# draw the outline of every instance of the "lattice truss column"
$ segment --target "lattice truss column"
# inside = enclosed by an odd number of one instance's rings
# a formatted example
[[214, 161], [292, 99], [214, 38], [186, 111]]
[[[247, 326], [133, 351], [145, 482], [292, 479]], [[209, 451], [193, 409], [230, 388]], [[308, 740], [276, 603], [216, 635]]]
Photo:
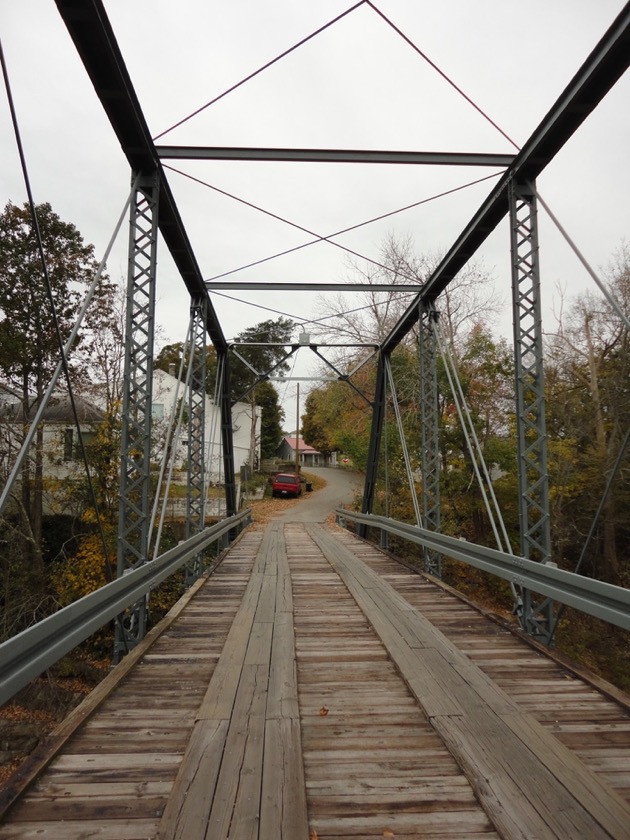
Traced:
[[[191, 366], [188, 399], [188, 467], [187, 490], [187, 537], [191, 537], [203, 530], [205, 523], [205, 489], [206, 485], [205, 456], [205, 423], [207, 359], [206, 339], [207, 333], [207, 301], [201, 298], [191, 302]], [[186, 584], [189, 585], [198, 578], [202, 570], [201, 556], [197, 555], [186, 567]]]
[[[511, 183], [510, 194], [511, 246], [512, 256], [512, 288], [516, 391], [519, 500], [519, 512], [521, 539], [520, 550], [524, 557], [544, 563], [550, 563], [551, 549], [544, 391], [542, 326], [540, 299], [539, 253], [535, 188], [532, 184]], [[528, 590], [521, 589], [522, 602], [517, 603], [515, 611], [526, 631], [549, 642], [553, 622], [553, 605], [550, 600], [537, 596]]]
[[[423, 525], [427, 530], [440, 531], [440, 471], [439, 448], [439, 422], [437, 376], [437, 345], [434, 324], [438, 316], [433, 304], [421, 302], [419, 308], [419, 342], [420, 388], [421, 456]], [[437, 552], [424, 548], [424, 560], [425, 572], [441, 577], [441, 557]]]
[[[121, 467], [117, 572], [119, 577], [147, 561], [149, 553], [151, 413], [154, 336], [157, 235], [157, 217], [159, 184], [157, 175], [140, 177], [130, 213], [130, 228], [121, 441]], [[142, 639], [145, 633], [147, 605], [144, 597], [121, 616], [117, 623], [114, 655], [116, 660]]]

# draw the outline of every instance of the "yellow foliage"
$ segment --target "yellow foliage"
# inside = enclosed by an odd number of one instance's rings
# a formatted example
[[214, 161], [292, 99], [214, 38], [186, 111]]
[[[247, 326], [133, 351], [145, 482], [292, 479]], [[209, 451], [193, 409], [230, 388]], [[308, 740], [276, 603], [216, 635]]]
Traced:
[[83, 536], [78, 550], [74, 556], [56, 564], [52, 574], [52, 582], [61, 605], [67, 605], [101, 587], [108, 582], [108, 578], [101, 540], [98, 533]]

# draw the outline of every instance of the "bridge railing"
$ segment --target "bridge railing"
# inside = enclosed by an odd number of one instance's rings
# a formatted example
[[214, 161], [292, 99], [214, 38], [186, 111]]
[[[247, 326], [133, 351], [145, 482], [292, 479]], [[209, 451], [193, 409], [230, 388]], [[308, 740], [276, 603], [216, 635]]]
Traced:
[[210, 545], [251, 522], [251, 510], [247, 509], [204, 530], [150, 561], [126, 573], [121, 577], [69, 605], [13, 637], [0, 645], [0, 705], [75, 647], [150, 592], [155, 587]]
[[423, 546], [487, 572], [625, 629], [630, 629], [630, 590], [561, 569], [554, 564], [541, 563], [431, 531], [382, 516], [364, 514], [343, 509], [336, 509], [337, 522], [345, 527], [347, 521], [365, 525]]

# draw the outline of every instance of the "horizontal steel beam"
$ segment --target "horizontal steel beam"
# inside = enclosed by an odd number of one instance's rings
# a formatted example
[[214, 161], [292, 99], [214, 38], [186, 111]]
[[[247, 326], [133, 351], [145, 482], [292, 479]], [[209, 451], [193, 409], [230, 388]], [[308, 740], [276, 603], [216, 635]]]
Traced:
[[473, 166], [508, 167], [514, 159], [514, 154], [438, 152], [412, 151], [299, 149], [185, 146], [160, 145], [155, 148], [161, 159], [257, 161], [304, 162], [390, 164]]
[[[621, 12], [536, 129], [443, 259], [423, 286], [416, 299], [410, 305], [383, 344], [384, 352], [391, 352], [417, 322], [417, 310], [421, 299], [432, 303], [477, 251], [509, 211], [507, 185], [512, 181], [534, 181], [624, 73], [630, 64], [630, 2]], [[601, 155], [605, 156], [605, 148], [601, 148]]]
[[318, 283], [246, 281], [206, 281], [207, 291], [220, 290], [242, 290], [281, 291], [296, 291], [349, 292], [397, 292], [409, 294], [417, 294], [420, 284], [405, 284], [381, 283], [377, 284], [361, 283]]
[[347, 342], [349, 343], [331, 342], [309, 342], [306, 343], [298, 342], [276, 343], [256, 342], [230, 342], [230, 348], [235, 347], [292, 347], [295, 351], [301, 347], [327, 347], [360, 348], [367, 347], [376, 350], [380, 347], [378, 344], [373, 342], [359, 343]]
[[280, 376], [276, 377], [268, 377], [268, 381], [281, 383], [292, 382], [318, 382], [316, 383], [329, 382], [331, 383], [340, 381], [340, 377], [324, 376], [303, 377], [295, 376], [289, 376], [283, 377]]
[[630, 629], [630, 590], [560, 569], [553, 565], [548, 565], [424, 529], [384, 517], [337, 509], [337, 520], [348, 520], [379, 529], [452, 558], [462, 561], [477, 568], [625, 629]]
[[252, 514], [249, 509], [225, 519], [161, 555], [55, 613], [0, 645], [0, 705], [79, 644], [128, 608], [210, 544], [219, 539], [240, 524], [248, 524]]

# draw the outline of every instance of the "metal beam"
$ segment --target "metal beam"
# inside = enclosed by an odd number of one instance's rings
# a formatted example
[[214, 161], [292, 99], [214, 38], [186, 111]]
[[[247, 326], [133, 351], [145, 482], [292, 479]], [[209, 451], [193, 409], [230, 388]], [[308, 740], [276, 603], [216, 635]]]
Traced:
[[301, 343], [289, 342], [284, 343], [262, 342], [243, 342], [235, 341], [230, 343], [230, 348], [239, 347], [291, 347], [295, 351], [304, 347], [308, 348], [327, 347], [362, 348], [371, 348], [374, 350], [379, 350], [379, 345], [373, 342], [359, 343], [316, 342]]
[[419, 284], [406, 284], [384, 283], [375, 284], [365, 283], [318, 283], [247, 281], [206, 281], [207, 291], [220, 290], [245, 290], [276, 291], [304, 291], [343, 292], [385, 292], [418, 293]]
[[[191, 297], [207, 296], [204, 281], [153, 142], [119, 47], [101, 0], [55, 0], [58, 9], [132, 170], [144, 174], [159, 173], [159, 204], [158, 227]], [[224, 349], [226, 341], [214, 309], [208, 298], [208, 332], [215, 346]]]
[[545, 564], [441, 534], [419, 527], [381, 516], [369, 515], [343, 509], [336, 509], [337, 520], [341, 523], [345, 520], [357, 523], [359, 532], [370, 527], [382, 529], [401, 538], [428, 548], [522, 586], [622, 628], [630, 630], [630, 590], [558, 568], [553, 564]]
[[[547, 438], [545, 422], [545, 399], [542, 325], [536, 191], [533, 184], [520, 184], [515, 181], [510, 186], [510, 208], [512, 268], [512, 294], [516, 387], [516, 412], [519, 495], [520, 547], [522, 557], [544, 563], [551, 560], [549, 482], [547, 463]], [[555, 622], [553, 603], [547, 598], [541, 602], [527, 589], [522, 589], [515, 605], [515, 612], [525, 630], [546, 643], [551, 641]]]
[[[155, 175], [139, 177], [130, 216], [130, 225], [122, 412], [117, 577], [149, 561], [150, 519], [150, 475], [152, 416], [152, 385], [155, 319], [157, 243], [157, 225], [159, 182]], [[116, 625], [114, 652], [115, 662], [145, 636], [147, 617], [146, 595], [119, 619]]]
[[[362, 504], [362, 513], [371, 514], [373, 510], [375, 492], [378, 475], [378, 466], [381, 447], [381, 441], [386, 411], [386, 389], [387, 385], [386, 368], [386, 358], [382, 351], [379, 355], [376, 377], [374, 401], [372, 407], [372, 418], [370, 430], [370, 438], [365, 477]], [[360, 524], [358, 530], [359, 537], [367, 537], [367, 525]]]
[[[189, 538], [205, 528], [206, 467], [205, 460], [205, 449], [207, 350], [206, 343], [207, 332], [206, 316], [206, 297], [191, 301], [190, 357], [191, 371], [188, 395], [188, 452], [186, 538]], [[201, 553], [186, 566], [185, 575], [185, 582], [188, 587], [200, 576], [203, 570]]]
[[[439, 434], [440, 416], [438, 390], [438, 375], [436, 325], [438, 314], [431, 304], [421, 303], [418, 314], [418, 342], [420, 393], [421, 468], [422, 482], [422, 525], [432, 531], [440, 531], [441, 523], [440, 490], [440, 438]], [[441, 557], [438, 553], [425, 547], [424, 552], [424, 570], [438, 577], [442, 577]]]
[[410, 305], [384, 342], [383, 349], [390, 353], [417, 322], [417, 308], [420, 300], [433, 301], [466, 264], [509, 211], [508, 187], [512, 180], [534, 181], [623, 74], [630, 64], [630, 3], [628, 3], [602, 38], [547, 114], [441, 262], [423, 286], [416, 299]]
[[0, 645], [0, 705], [66, 654], [172, 574], [185, 563], [212, 543], [251, 521], [251, 510], [247, 509], [236, 515], [220, 522], [171, 549], [149, 563], [144, 564], [51, 615]]
[[255, 161], [348, 163], [475, 166], [508, 167], [514, 159], [514, 154], [439, 152], [379, 150], [336, 150], [314, 149], [258, 148], [187, 146], [168, 146], [162, 145], [155, 148], [160, 159]]

